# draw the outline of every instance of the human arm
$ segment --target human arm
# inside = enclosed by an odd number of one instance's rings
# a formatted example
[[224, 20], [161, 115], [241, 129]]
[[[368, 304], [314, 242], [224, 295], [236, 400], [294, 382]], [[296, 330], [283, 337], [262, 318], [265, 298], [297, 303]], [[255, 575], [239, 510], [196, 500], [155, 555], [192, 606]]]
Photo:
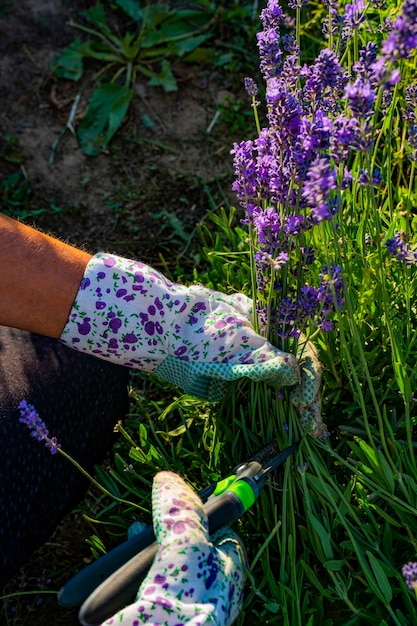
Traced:
[[[154, 269], [139, 262], [108, 254], [91, 255], [0, 214], [0, 324], [19, 328], [59, 339], [70, 347], [116, 363], [152, 372], [190, 394], [209, 400], [217, 400], [223, 397], [229, 382], [245, 376], [255, 381], [265, 381], [277, 387], [300, 385], [301, 398], [308, 398], [304, 393], [304, 380], [294, 355], [280, 351], [254, 330], [252, 322], [251, 300], [241, 294], [226, 295], [198, 285], [186, 286], [172, 283]], [[315, 378], [317, 390], [320, 377], [319, 367]]]
[[27, 226], [0, 213], [0, 325], [18, 328], [55, 338], [61, 335], [79, 287], [81, 280], [91, 256], [85, 252]]

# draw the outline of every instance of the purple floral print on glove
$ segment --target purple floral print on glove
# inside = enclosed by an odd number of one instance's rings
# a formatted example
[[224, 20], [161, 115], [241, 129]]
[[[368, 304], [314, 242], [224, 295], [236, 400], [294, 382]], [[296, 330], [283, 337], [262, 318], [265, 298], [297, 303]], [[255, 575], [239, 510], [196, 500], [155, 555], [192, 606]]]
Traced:
[[107, 254], [99, 253], [90, 260], [60, 340], [73, 348], [130, 367], [152, 372], [190, 394], [213, 401], [221, 399], [226, 391], [228, 382], [246, 376], [256, 381], [264, 380], [279, 387], [296, 384], [299, 380], [299, 370], [295, 356], [279, 351], [252, 329], [251, 301], [243, 294], [225, 295], [198, 285], [188, 287], [173, 283], [161, 274], [143, 263]]
[[179, 626], [189, 624], [195, 626], [229, 626], [236, 618], [242, 605], [243, 589], [243, 550], [237, 536], [227, 527], [209, 539], [207, 518], [200, 500], [178, 475], [168, 472], [161, 472], [155, 476], [152, 495], [154, 527], [159, 548], [153, 564], [139, 589], [136, 601], [105, 622], [103, 626], [149, 626], [157, 624], [161, 626]]

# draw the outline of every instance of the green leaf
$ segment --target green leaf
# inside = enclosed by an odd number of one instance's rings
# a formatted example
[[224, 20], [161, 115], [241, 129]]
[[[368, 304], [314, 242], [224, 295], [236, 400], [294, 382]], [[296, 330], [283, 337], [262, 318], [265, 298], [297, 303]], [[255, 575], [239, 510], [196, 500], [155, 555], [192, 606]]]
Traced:
[[313, 570], [305, 561], [301, 560], [300, 563], [310, 581], [324, 597], [330, 598], [332, 600], [336, 599], [336, 596], [331, 589], [326, 589], [321, 583]]
[[331, 560], [334, 556], [329, 533], [319, 521], [313, 516], [309, 514], [309, 521], [313, 527], [318, 536], [325, 555], [326, 559]]
[[97, 41], [92, 39], [88, 40], [81, 45], [79, 49], [80, 54], [85, 58], [90, 58], [109, 63], [114, 62], [121, 64], [121, 56], [106, 42]]
[[[146, 35], [143, 40], [143, 47], [152, 47], [160, 45], [161, 43], [176, 42], [181, 39], [191, 39], [198, 31], [207, 26], [211, 18], [210, 14], [198, 11], [186, 10], [170, 13], [166, 11], [162, 12], [163, 7], [154, 7], [155, 11], [148, 16]], [[158, 29], [154, 27], [158, 25]]]
[[387, 576], [383, 568], [381, 563], [370, 551], [366, 551], [366, 554], [370, 563], [373, 573], [377, 581], [380, 590], [385, 600], [386, 604], [390, 603], [392, 599], [392, 589]]
[[195, 50], [211, 36], [210, 34], [206, 34], [198, 36], [192, 37], [176, 42], [173, 48], [173, 52], [180, 57], [191, 53]]
[[84, 12], [85, 17], [96, 27], [103, 33], [107, 35], [111, 34], [111, 32], [105, 21], [104, 10], [102, 5], [99, 3]]
[[278, 613], [280, 610], [281, 609], [280, 604], [274, 601], [270, 601], [264, 605], [266, 610], [267, 610], [272, 613]]
[[340, 571], [345, 563], [345, 559], [338, 560], [332, 559], [334, 560], [329, 560], [323, 563], [323, 566], [327, 569], [331, 571]]
[[362, 462], [364, 466], [360, 466], [362, 470], [365, 474], [372, 474], [373, 479], [380, 484], [391, 493], [393, 493], [395, 488], [395, 482], [392, 470], [382, 451], [372, 448], [369, 444], [359, 437], [355, 437], [355, 441], [359, 444], [359, 448], [354, 444], [348, 441], [348, 444]]
[[124, 86], [117, 85], [113, 83], [108, 83], [101, 86], [93, 92], [90, 101], [86, 116], [78, 128], [78, 133], [83, 153], [89, 156], [97, 156], [101, 151], [109, 142], [120, 127], [128, 109], [133, 91]]
[[117, 497], [121, 497], [120, 491], [116, 482], [108, 473], [103, 467], [99, 466], [95, 466], [95, 471], [98, 480], [109, 492]]
[[161, 64], [161, 70], [159, 74], [153, 74], [153, 76], [148, 83], [153, 86], [161, 86], [167, 92], [176, 91], [178, 87], [175, 79], [172, 73], [171, 66], [168, 60], [163, 60]]
[[57, 77], [75, 81], [79, 80], [81, 78], [83, 71], [83, 64], [82, 43], [80, 38], [77, 39], [53, 60], [51, 66]]
[[105, 546], [103, 542], [97, 535], [94, 535], [87, 539], [87, 542], [90, 546], [91, 551], [94, 558], [96, 559], [100, 557], [105, 554], [106, 554], [106, 550]]
[[212, 63], [214, 58], [214, 54], [213, 49], [206, 47], [197, 47], [194, 51], [190, 53], [185, 57], [185, 61], [192, 63], [208, 63], [206, 64]]
[[144, 10], [139, 6], [139, 2], [135, 0], [115, 0], [117, 5], [130, 17], [135, 21], [139, 21], [143, 19], [144, 15]]

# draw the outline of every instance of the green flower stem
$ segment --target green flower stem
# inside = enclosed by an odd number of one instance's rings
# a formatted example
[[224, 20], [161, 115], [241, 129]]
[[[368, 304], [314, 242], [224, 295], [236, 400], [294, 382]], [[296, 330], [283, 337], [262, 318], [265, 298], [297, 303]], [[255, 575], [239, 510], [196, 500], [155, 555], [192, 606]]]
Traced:
[[49, 590], [40, 590], [34, 591], [36, 590], [32, 591], [21, 591], [8, 594], [1, 596], [0, 597], [0, 601], [2, 601], [13, 598], [24, 596], [37, 595], [35, 596], [44, 595], [58, 595], [59, 591]]
[[[356, 466], [341, 456], [333, 449], [329, 449], [329, 453], [340, 463], [344, 466], [364, 484], [366, 484], [371, 492], [375, 492], [385, 497], [387, 501], [398, 505], [399, 509], [414, 516], [417, 516], [417, 508], [412, 504], [406, 502], [394, 494], [388, 491], [378, 483], [373, 480], [368, 474], [360, 472], [357, 466]], [[349, 507], [350, 514], [352, 512], [352, 517], [358, 527], [362, 527], [362, 532], [367, 534], [360, 521], [353, 513], [353, 508]], [[411, 501], [415, 501], [415, 496], [409, 496]], [[370, 543], [372, 543], [372, 538], [368, 535], [367, 537]], [[335, 482], [333, 488], [337, 489]]]
[[[373, 402], [374, 407], [379, 420], [382, 424], [382, 416], [370, 374], [359, 331], [355, 320], [354, 307], [352, 302], [349, 288], [345, 288], [345, 304], [347, 311], [347, 315], [343, 316], [347, 319], [351, 335], [359, 353], [361, 363]], [[372, 447], [376, 450], [376, 445], [371, 430], [369, 422], [368, 414], [361, 383], [352, 359], [350, 347], [351, 340], [347, 338], [342, 323], [339, 323], [338, 328], [340, 336], [340, 343], [343, 355], [348, 365], [350, 375], [354, 382], [354, 386], [353, 391], [357, 394], [359, 404], [361, 408], [368, 439]], [[343, 257], [341, 251], [338, 237], [339, 233], [334, 230], [333, 235], [333, 244], [336, 251], [336, 258], [339, 259]], [[325, 251], [327, 264], [332, 260], [329, 257], [329, 250], [326, 246]], [[348, 277], [346, 277], [346, 284], [348, 284]]]
[[114, 495], [109, 491], [101, 484], [90, 474], [73, 458], [66, 452], [62, 448], [58, 448], [58, 452], [66, 459], [70, 462], [95, 486], [103, 493], [117, 502], [122, 504], [126, 504], [135, 508], [136, 509], [141, 509], [141, 507], [137, 504]]
[[261, 128], [258, 111], [258, 102], [256, 99], [256, 97], [252, 97], [252, 106], [255, 122], [256, 129], [258, 134], [261, 132]]
[[413, 207], [411, 198], [412, 198], [413, 191], [415, 187], [415, 182], [414, 182], [416, 167], [416, 161], [412, 161], [411, 164], [411, 168], [409, 178], [408, 190], [407, 199], [407, 210], [408, 214], [410, 214]]

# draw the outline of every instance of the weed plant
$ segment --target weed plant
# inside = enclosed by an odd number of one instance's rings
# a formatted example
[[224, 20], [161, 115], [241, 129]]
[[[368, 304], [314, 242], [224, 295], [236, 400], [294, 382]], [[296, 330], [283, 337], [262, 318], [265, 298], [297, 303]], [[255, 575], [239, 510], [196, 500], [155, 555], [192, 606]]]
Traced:
[[[146, 81], [149, 85], [163, 88], [166, 93], [178, 90], [177, 81], [172, 70], [172, 60], [179, 59], [191, 63], [211, 63], [232, 73], [240, 69], [239, 58], [249, 58], [245, 49], [248, 37], [254, 35], [254, 6], [244, 2], [225, 2], [220, 6], [213, 0], [155, 3], [132, 0], [117, 0], [113, 3], [98, 3], [85, 10], [82, 15], [83, 21], [71, 22], [72, 26], [84, 35], [77, 38], [53, 60], [52, 68], [58, 77], [77, 82], [83, 77], [86, 62], [95, 63], [97, 68], [94, 78], [95, 88], [90, 97], [87, 111], [77, 130], [82, 150], [87, 156], [97, 156], [105, 148], [122, 125], [135, 92], [140, 84]], [[233, 41], [222, 40], [225, 30], [233, 33]], [[114, 26], [121, 15], [121, 26]]]

